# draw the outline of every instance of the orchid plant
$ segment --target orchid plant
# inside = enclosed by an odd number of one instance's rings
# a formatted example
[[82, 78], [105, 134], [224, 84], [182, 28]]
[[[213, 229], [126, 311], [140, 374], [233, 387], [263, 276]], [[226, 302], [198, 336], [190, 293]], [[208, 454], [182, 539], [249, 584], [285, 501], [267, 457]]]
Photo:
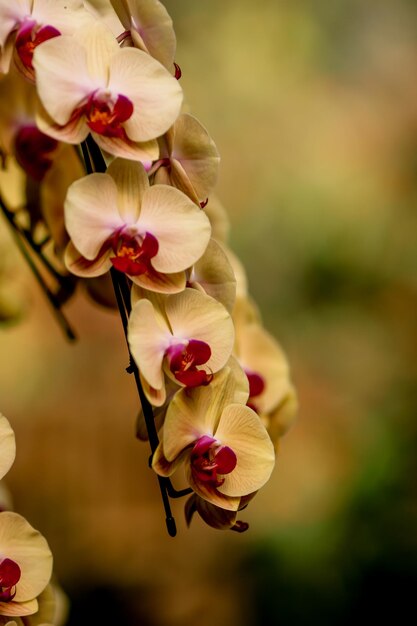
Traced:
[[[158, 475], [170, 535], [176, 532], [168, 498], [189, 495], [185, 509], [188, 524], [196, 511], [212, 528], [243, 530], [248, 526], [236, 517], [271, 476], [279, 440], [291, 424], [296, 410], [296, 398], [284, 352], [263, 327], [258, 313], [249, 296], [244, 268], [228, 246], [229, 219], [214, 193], [220, 157], [212, 137], [196, 117], [183, 111], [183, 93], [179, 82], [181, 71], [175, 60], [176, 41], [172, 21], [159, 0], [0, 0], [0, 149], [7, 178], [18, 168], [23, 184], [23, 201], [16, 207], [7, 206], [5, 190], [1, 188], [0, 206], [19, 243], [23, 239], [59, 285], [53, 292], [34, 265], [36, 275], [68, 335], [72, 336], [61, 306], [71, 296], [76, 282], [83, 282], [99, 303], [119, 309], [131, 357], [128, 370], [134, 374], [141, 403], [137, 436], [151, 443], [152, 467]], [[26, 573], [26, 561], [11, 549], [0, 565], [0, 615], [16, 615], [44, 589], [51, 571], [48, 558], [36, 585]], [[0, 541], [13, 543], [13, 532], [32, 534], [30, 528], [13, 514], [0, 513]], [[7, 424], [2, 421], [0, 446], [10, 446], [0, 460], [6, 470], [13, 455]], [[170, 477], [182, 468], [188, 487], [175, 490]], [[52, 243], [52, 256], [46, 256], [45, 244]], [[39, 538], [39, 551], [47, 550]]]

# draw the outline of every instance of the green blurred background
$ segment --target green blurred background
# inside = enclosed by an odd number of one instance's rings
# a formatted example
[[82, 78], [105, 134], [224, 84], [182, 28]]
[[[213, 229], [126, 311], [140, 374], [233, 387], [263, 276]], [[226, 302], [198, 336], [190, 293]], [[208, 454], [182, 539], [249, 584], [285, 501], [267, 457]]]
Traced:
[[148, 449], [133, 438], [137, 402], [133, 382], [123, 371], [127, 363], [119, 319], [91, 304], [81, 292], [66, 310], [81, 338], [76, 346], [67, 346], [17, 253], [8, 252], [29, 300], [27, 317], [18, 326], [1, 330], [1, 409], [17, 431], [18, 457], [8, 479], [17, 509], [47, 536], [55, 555], [56, 573], [73, 600], [72, 623], [131, 624], [162, 626], [347, 624], [368, 616], [375, 622], [383, 617], [399, 621], [402, 612], [412, 608], [417, 579], [416, 425], [417, 322], [417, 81], [417, 4], [410, 0], [270, 0], [166, 1], [179, 38], [177, 60], [183, 71], [182, 83], [191, 111], [207, 126], [223, 157], [217, 191], [232, 218], [232, 246], [246, 265], [251, 292], [261, 308], [266, 327], [279, 339], [288, 354], [300, 401], [299, 419], [282, 443], [274, 475], [242, 517], [252, 526], [246, 535], [216, 532], [197, 520], [186, 530], [180, 503], [174, 503], [180, 535], [174, 540], [166, 536], [156, 481], [147, 467]]

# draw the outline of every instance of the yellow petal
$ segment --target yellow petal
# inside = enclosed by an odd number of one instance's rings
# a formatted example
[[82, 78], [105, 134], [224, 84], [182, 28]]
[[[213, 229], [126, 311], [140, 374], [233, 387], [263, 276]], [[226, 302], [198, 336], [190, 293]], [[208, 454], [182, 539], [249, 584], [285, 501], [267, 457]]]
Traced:
[[236, 292], [236, 281], [233, 270], [225, 254], [219, 244], [213, 239], [211, 239], [203, 256], [194, 264], [189, 281], [194, 288], [196, 282], [202, 287], [205, 293], [221, 303], [231, 314], [235, 302]]
[[111, 176], [116, 184], [118, 200], [117, 200], [119, 212], [126, 224], [135, 223], [139, 216], [143, 193], [149, 186], [148, 177], [142, 164], [124, 159], [116, 158], [110, 165], [106, 173]]
[[230, 496], [242, 496], [247, 495], [257, 490], [264, 485], [271, 475], [275, 461], [274, 447], [268, 434], [259, 417], [253, 410], [246, 406], [238, 404], [231, 404], [225, 408], [221, 416], [215, 435], [216, 439], [233, 450], [237, 458], [237, 465], [231, 473], [224, 476], [225, 481], [218, 489], [221, 493]]
[[[9, 616], [16, 616], [16, 617], [32, 615], [37, 612], [38, 608], [38, 604], [37, 599], [32, 599], [25, 602], [18, 602], [15, 600], [6, 603], [0, 602], [0, 615]], [[11, 622], [15, 624], [17, 622]]]
[[0, 517], [0, 553], [19, 565], [21, 572], [21, 577], [16, 587], [16, 594], [13, 602], [26, 602], [36, 597], [44, 590], [50, 579], [52, 571], [52, 554], [44, 537], [36, 530], [21, 516], [12, 512], [1, 512]]

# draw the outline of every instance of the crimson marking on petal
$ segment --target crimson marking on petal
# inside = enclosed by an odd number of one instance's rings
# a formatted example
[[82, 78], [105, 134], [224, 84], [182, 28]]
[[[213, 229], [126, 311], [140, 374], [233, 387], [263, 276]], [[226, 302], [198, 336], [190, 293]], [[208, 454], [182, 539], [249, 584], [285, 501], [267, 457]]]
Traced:
[[200, 208], [203, 209], [207, 206], [209, 200], [208, 196], [204, 201], [200, 202]]
[[187, 387], [191, 388], [199, 386], [205, 386], [209, 384], [212, 379], [212, 375], [208, 374], [203, 370], [196, 370], [180, 371], [174, 373], [176, 379], [181, 383]]
[[21, 576], [21, 571], [19, 565], [9, 558], [5, 558], [0, 563], [0, 601], [5, 602], [11, 601], [14, 597], [16, 593], [15, 587]]
[[159, 248], [159, 244], [157, 240], [152, 234], [147, 232], [141, 241], [136, 237], [132, 237], [117, 233], [112, 238], [111, 245], [116, 256], [111, 258], [111, 262], [116, 269], [131, 276], [138, 276], [147, 273], [151, 270], [150, 260], [157, 254]]
[[187, 387], [194, 387], [202, 385], [208, 385], [211, 381], [213, 377], [212, 372], [208, 373], [204, 370], [198, 370], [197, 366], [205, 364], [211, 358], [211, 350], [209, 345], [203, 341], [191, 339], [187, 345], [179, 344], [172, 346], [165, 352], [168, 359], [169, 365], [171, 371], [179, 382]]
[[211, 355], [211, 349], [209, 345], [205, 342], [200, 340], [191, 339], [187, 346], [187, 350], [193, 357], [195, 365], [201, 365], [205, 363], [210, 359]]
[[56, 140], [44, 134], [35, 126], [28, 125], [20, 128], [16, 134], [14, 147], [16, 158], [20, 166], [24, 169], [26, 173], [38, 182], [42, 180], [52, 164], [52, 156], [50, 153], [54, 151], [59, 144]]
[[94, 93], [90, 97], [85, 107], [85, 112], [87, 119], [87, 124], [91, 130], [101, 135], [108, 137], [125, 138], [126, 134], [124, 128], [120, 125], [128, 120], [133, 113], [134, 107], [132, 102], [125, 96], [119, 94], [115, 103], [112, 103], [110, 96]]
[[54, 27], [49, 25], [43, 26], [38, 25], [35, 21], [26, 21], [18, 31], [15, 44], [16, 50], [24, 66], [32, 70], [34, 69], [32, 64], [34, 51], [37, 46], [46, 41], [61, 35], [60, 31]]
[[204, 435], [199, 438], [194, 446], [192, 451], [192, 455], [202, 455], [209, 450], [212, 444], [216, 442], [216, 439], [208, 435]]
[[237, 457], [233, 450], [227, 446], [222, 446], [214, 439], [208, 435], [202, 435], [195, 444], [191, 452], [190, 458], [192, 471], [195, 479], [212, 488], [216, 488], [222, 485], [225, 479], [223, 476], [219, 477], [218, 474], [223, 475], [228, 474], [233, 471], [237, 463]]
[[181, 68], [178, 64], [174, 62], [175, 73], [174, 75], [177, 80], [179, 80], [182, 76], [182, 72]]

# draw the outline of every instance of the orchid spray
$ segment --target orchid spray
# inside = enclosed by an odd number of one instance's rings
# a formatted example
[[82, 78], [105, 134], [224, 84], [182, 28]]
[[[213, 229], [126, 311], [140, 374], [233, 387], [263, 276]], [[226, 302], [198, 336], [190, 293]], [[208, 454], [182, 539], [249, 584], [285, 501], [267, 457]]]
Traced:
[[[159, 482], [169, 535], [177, 534], [169, 499], [189, 495], [184, 507], [188, 524], [196, 511], [213, 528], [243, 531], [249, 526], [236, 517], [271, 476], [279, 440], [292, 423], [297, 402], [284, 352], [263, 327], [258, 312], [249, 295], [243, 266], [228, 246], [229, 225], [226, 213], [214, 193], [220, 158], [214, 141], [199, 120], [184, 110], [180, 68], [175, 62], [176, 40], [171, 18], [159, 0], [21, 0], [15, 3], [0, 0], [0, 148], [7, 181], [17, 181], [22, 196], [15, 202], [1, 187], [0, 205], [16, 239], [69, 339], [76, 337], [61, 309], [80, 281], [100, 304], [119, 309], [129, 353], [128, 372], [133, 373], [140, 401], [137, 437], [150, 443], [152, 467]], [[0, 565], [4, 598], [11, 598], [20, 573], [12, 561]], [[188, 486], [175, 490], [170, 477], [181, 468]]]

